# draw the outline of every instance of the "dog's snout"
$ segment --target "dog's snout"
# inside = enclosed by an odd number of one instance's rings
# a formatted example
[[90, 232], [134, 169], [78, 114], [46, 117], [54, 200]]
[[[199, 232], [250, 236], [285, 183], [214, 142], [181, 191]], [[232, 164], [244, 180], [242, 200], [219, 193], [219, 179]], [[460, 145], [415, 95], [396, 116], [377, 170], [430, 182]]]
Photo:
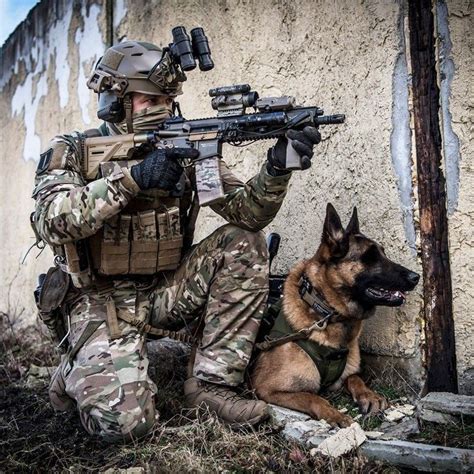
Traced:
[[416, 286], [419, 281], [420, 277], [420, 275], [415, 272], [409, 271], [406, 276], [407, 280], [414, 286]]

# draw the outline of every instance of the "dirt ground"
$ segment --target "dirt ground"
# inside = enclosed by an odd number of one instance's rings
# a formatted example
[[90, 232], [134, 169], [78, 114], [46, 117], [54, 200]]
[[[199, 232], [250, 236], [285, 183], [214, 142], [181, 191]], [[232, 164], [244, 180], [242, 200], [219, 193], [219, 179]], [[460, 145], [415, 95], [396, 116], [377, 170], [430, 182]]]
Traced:
[[47, 389], [48, 378], [33, 377], [37, 367], [53, 367], [58, 361], [58, 355], [51, 349], [52, 343], [40, 324], [19, 330], [4, 314], [0, 322], [0, 472], [44, 472], [48, 471], [77, 472], [116, 470], [134, 467], [143, 468], [145, 472], [286, 472], [293, 471], [346, 472], [381, 472], [385, 469], [375, 463], [371, 463], [355, 454], [336, 462], [312, 457], [308, 452], [284, 440], [272, 426], [264, 425], [255, 430], [235, 432], [224, 426], [211, 416], [201, 416], [197, 419], [191, 418], [191, 414], [182, 409], [182, 384], [184, 380], [187, 351], [169, 342], [164, 348], [150, 347], [150, 374], [159, 387], [157, 405], [160, 412], [160, 422], [153, 433], [144, 439], [128, 445], [110, 445], [84, 432], [77, 413], [56, 413], [49, 404]]
[[[0, 472], [74, 472], [103, 471], [115, 472], [119, 469], [138, 468], [143, 472], [283, 472], [392, 473], [400, 472], [395, 468], [368, 461], [357, 453], [351, 453], [335, 461], [310, 455], [308, 451], [283, 439], [275, 427], [265, 424], [254, 430], [236, 432], [227, 428], [212, 416], [195, 416], [182, 408], [182, 388], [188, 351], [186, 347], [170, 342], [156, 342], [149, 345], [150, 363], [150, 374], [159, 387], [157, 406], [160, 413], [160, 422], [153, 433], [144, 439], [128, 445], [110, 445], [84, 432], [77, 413], [57, 413], [50, 407], [47, 391], [48, 377], [38, 376], [39, 367], [52, 367], [59, 361], [48, 336], [39, 324], [22, 330], [16, 328], [5, 314], [1, 316], [0, 329]], [[338, 403], [347, 403], [348, 399], [341, 395]]]

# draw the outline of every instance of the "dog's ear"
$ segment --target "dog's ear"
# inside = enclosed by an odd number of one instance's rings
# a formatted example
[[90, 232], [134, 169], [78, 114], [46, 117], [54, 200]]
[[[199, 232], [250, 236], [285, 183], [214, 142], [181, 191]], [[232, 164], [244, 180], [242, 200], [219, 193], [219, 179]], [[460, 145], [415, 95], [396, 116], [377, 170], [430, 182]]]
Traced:
[[349, 223], [346, 229], [346, 234], [350, 235], [353, 234], [359, 234], [360, 232], [359, 227], [359, 223], [357, 210], [356, 206], [355, 208], [354, 206], [352, 215]]
[[328, 203], [326, 212], [326, 216], [323, 229], [322, 240], [322, 244], [326, 244], [328, 246], [331, 258], [341, 258], [348, 252], [348, 237], [345, 232], [339, 216], [337, 212], [331, 203]]

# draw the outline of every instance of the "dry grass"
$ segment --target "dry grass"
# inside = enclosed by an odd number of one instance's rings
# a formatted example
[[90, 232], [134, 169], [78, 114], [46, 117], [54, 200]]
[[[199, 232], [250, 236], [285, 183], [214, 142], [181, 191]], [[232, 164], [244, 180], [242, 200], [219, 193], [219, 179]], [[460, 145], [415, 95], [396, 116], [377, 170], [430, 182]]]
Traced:
[[354, 453], [335, 461], [311, 456], [308, 451], [283, 439], [275, 428], [267, 424], [257, 429], [237, 432], [229, 429], [212, 416], [206, 414], [193, 418], [182, 407], [181, 387], [185, 374], [183, 355], [176, 351], [172, 363], [158, 365], [151, 369], [151, 375], [159, 386], [158, 403], [161, 419], [154, 432], [144, 439], [128, 445], [109, 445], [97, 438], [86, 434], [76, 413], [55, 413], [49, 404], [46, 382], [32, 387], [25, 382], [30, 365], [51, 366], [58, 362], [58, 356], [51, 348], [51, 341], [38, 324], [19, 331], [3, 314], [0, 324], [0, 383], [0, 472], [32, 472], [57, 471], [80, 472], [114, 470], [132, 467], [142, 467], [148, 472], [320, 472], [355, 473], [389, 472], [379, 464], [371, 462]]
[[[146, 472], [281, 472], [360, 473], [399, 472], [394, 468], [371, 462], [354, 452], [335, 461], [310, 455], [309, 451], [282, 438], [276, 428], [266, 423], [257, 429], [237, 432], [229, 429], [212, 416], [204, 415], [194, 418], [182, 408], [182, 386], [185, 376], [186, 352], [177, 350], [163, 351], [157, 355], [150, 352], [150, 374], [159, 387], [157, 405], [162, 419], [153, 432], [144, 439], [128, 445], [110, 445], [86, 434], [76, 413], [55, 413], [49, 404], [46, 383], [31, 388], [26, 382], [30, 365], [51, 366], [57, 364], [58, 356], [52, 349], [51, 341], [40, 324], [22, 330], [3, 313], [0, 323], [0, 472], [32, 472], [57, 471], [80, 472], [113, 470], [142, 466]], [[432, 424], [424, 424], [416, 441], [471, 448], [473, 444], [474, 426], [471, 419], [465, 419], [459, 425], [442, 427]], [[414, 394], [398, 374], [390, 368], [370, 384], [394, 403], [402, 397]], [[348, 396], [342, 392], [334, 395], [332, 402], [340, 408], [346, 407], [351, 415], [356, 415], [358, 411]], [[358, 420], [365, 429], [375, 429], [381, 422], [380, 418], [371, 417]], [[163, 356], [172, 358], [164, 362]]]

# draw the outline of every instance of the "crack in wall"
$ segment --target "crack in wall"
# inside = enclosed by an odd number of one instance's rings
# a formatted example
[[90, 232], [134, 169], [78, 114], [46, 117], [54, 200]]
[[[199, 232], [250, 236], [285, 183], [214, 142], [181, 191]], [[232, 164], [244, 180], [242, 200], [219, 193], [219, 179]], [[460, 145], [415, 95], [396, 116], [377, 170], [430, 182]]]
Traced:
[[404, 26], [405, 10], [404, 5], [400, 3], [400, 9], [398, 23], [400, 41], [399, 42], [399, 52], [396, 59], [392, 79], [392, 131], [390, 139], [390, 146], [392, 162], [397, 178], [397, 183], [406, 239], [412, 255], [416, 255], [416, 237], [414, 221], [412, 173], [410, 116], [409, 105], [409, 89], [410, 79], [408, 74]]
[[454, 63], [451, 57], [452, 43], [450, 37], [448, 18], [448, 9], [445, 0], [439, 0], [436, 4], [436, 19], [438, 34], [438, 61], [440, 80], [440, 109], [442, 125], [442, 144], [445, 163], [445, 167], [447, 198], [447, 207], [448, 215], [452, 215], [458, 206], [460, 170], [459, 172], [460, 152], [459, 139], [452, 128], [452, 118], [450, 109], [451, 84], [454, 77], [455, 69]]

